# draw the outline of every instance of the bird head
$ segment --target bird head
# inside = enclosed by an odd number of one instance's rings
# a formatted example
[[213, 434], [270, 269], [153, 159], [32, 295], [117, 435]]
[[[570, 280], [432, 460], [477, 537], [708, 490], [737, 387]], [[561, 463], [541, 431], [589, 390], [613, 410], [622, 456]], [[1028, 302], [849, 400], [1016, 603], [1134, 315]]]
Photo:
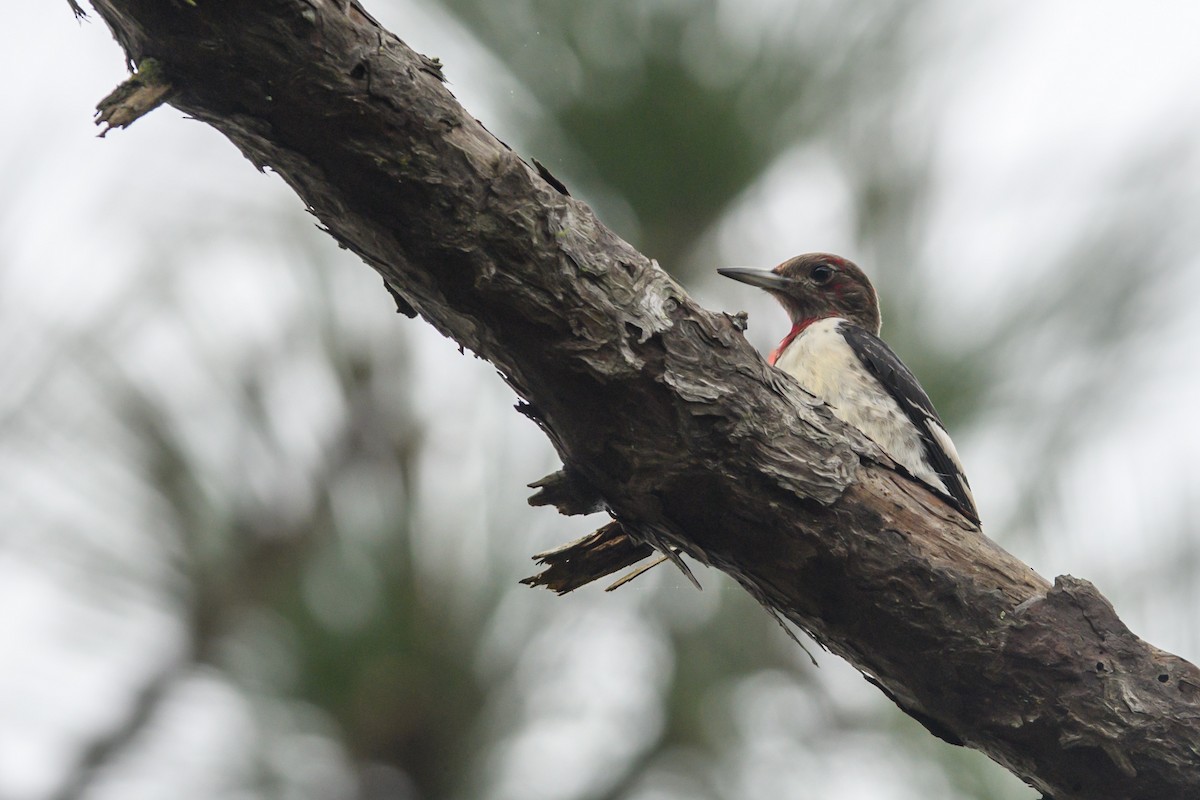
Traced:
[[877, 335], [882, 324], [876, 292], [865, 274], [849, 260], [825, 253], [809, 253], [789, 259], [771, 270], [736, 267], [717, 269], [721, 275], [766, 290], [781, 303], [789, 315], [794, 326], [803, 325], [822, 318], [841, 317]]

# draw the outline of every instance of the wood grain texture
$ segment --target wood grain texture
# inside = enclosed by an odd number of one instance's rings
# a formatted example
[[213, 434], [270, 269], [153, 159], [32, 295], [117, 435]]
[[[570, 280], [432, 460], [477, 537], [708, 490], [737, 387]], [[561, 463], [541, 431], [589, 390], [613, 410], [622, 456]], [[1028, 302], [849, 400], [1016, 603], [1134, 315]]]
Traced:
[[667, 274], [608, 230], [588, 209], [513, 153], [459, 106], [442, 81], [439, 64], [410, 50], [354, 3], [325, 0], [92, 0], [133, 64], [154, 57], [172, 88], [169, 103], [218, 129], [254, 164], [282, 175], [334, 238], [379, 272], [401, 301], [446, 335], [491, 361], [522, 398], [580, 484], [589, 486], [626, 528], [729, 573], [756, 597], [858, 667], [902, 707], [941, 737], [980, 749], [1057, 800], [1200, 798], [1200, 671], [1142, 642], [1122, 625], [1107, 602], [1088, 583], [1064, 577], [1051, 586], [925, 490], [893, 471], [882, 454], [752, 351], [736, 318], [699, 308]]

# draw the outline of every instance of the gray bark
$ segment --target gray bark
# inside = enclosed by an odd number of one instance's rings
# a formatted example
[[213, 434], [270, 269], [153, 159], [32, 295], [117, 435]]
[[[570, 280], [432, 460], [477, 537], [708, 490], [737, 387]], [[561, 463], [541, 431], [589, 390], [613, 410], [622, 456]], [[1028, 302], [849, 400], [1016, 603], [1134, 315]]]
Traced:
[[976, 747], [1057, 800], [1200, 798], [1200, 670], [1134, 637], [1090, 583], [1062, 577], [1052, 586], [891, 465], [873, 445], [838, 422], [789, 378], [766, 365], [744, 339], [736, 319], [701, 309], [656, 265], [608, 230], [588, 209], [513, 153], [459, 106], [442, 82], [438, 63], [413, 52], [351, 1], [91, 0], [135, 65], [153, 57], [170, 89], [155, 96], [221, 131], [254, 164], [281, 174], [335, 238], [379, 272], [402, 305], [495, 365], [548, 435], [583, 494], [599, 497], [633, 540], [673, 547], [732, 576], [764, 604], [855, 665], [907, 712], [947, 740]]

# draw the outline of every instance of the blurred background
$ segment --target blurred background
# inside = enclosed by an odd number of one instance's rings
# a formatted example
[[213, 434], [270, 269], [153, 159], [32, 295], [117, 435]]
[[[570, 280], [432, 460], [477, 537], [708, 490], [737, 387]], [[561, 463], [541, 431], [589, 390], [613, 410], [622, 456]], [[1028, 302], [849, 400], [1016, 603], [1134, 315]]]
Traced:
[[[535, 569], [527, 557], [601, 525], [526, 506], [527, 484], [559, 465], [494, 371], [421, 323], [398, 317], [376, 274], [324, 237], [277, 176], [259, 174], [217, 133], [167, 107], [101, 141], [89, 121], [94, 104], [125, 77], [123, 55], [97, 17], [77, 24], [64, 1], [11, 6], [0, 52], [5, 119], [0, 139], [0, 798], [355, 798], [537, 800], [1035, 798], [1038, 794], [980, 755], [935, 741], [837, 658], [818, 652], [819, 669], [723, 574], [701, 569], [702, 593], [664, 567], [609, 595], [592, 586], [563, 599], [516, 584]], [[963, 454], [990, 534], [1048, 578], [1064, 572], [1093, 580], [1138, 634], [1193, 661], [1200, 658], [1196, 490], [1200, 253], [1200, 50], [1194, 46], [1200, 6], [1180, 0], [1129, 11], [1123, 3], [1065, 2], [622, 0], [370, 0], [368, 9], [412, 47], [444, 60], [451, 88], [471, 112], [525, 157], [536, 157], [712, 309], [750, 312], [750, 340], [769, 350], [787, 325], [767, 296], [714, 277], [718, 265], [771, 265], [803, 251], [832, 250], [863, 264], [883, 296], [886, 336], [931, 392]]]

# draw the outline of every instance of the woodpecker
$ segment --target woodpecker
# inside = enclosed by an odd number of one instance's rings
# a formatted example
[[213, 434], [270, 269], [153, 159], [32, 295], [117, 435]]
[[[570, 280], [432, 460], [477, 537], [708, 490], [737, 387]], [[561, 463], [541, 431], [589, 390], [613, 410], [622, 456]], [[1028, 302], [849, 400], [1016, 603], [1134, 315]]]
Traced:
[[824, 253], [809, 253], [789, 259], [772, 270], [726, 268], [717, 270], [721, 275], [765, 290], [784, 306], [793, 327], [767, 359], [769, 363], [793, 376], [801, 386], [827, 404], [834, 415], [871, 439], [906, 472], [938, 493], [977, 525], [980, 517], [958, 454], [931, 401], [911, 372], [880, 338], [881, 319], [876, 292], [865, 274], [850, 260]]

